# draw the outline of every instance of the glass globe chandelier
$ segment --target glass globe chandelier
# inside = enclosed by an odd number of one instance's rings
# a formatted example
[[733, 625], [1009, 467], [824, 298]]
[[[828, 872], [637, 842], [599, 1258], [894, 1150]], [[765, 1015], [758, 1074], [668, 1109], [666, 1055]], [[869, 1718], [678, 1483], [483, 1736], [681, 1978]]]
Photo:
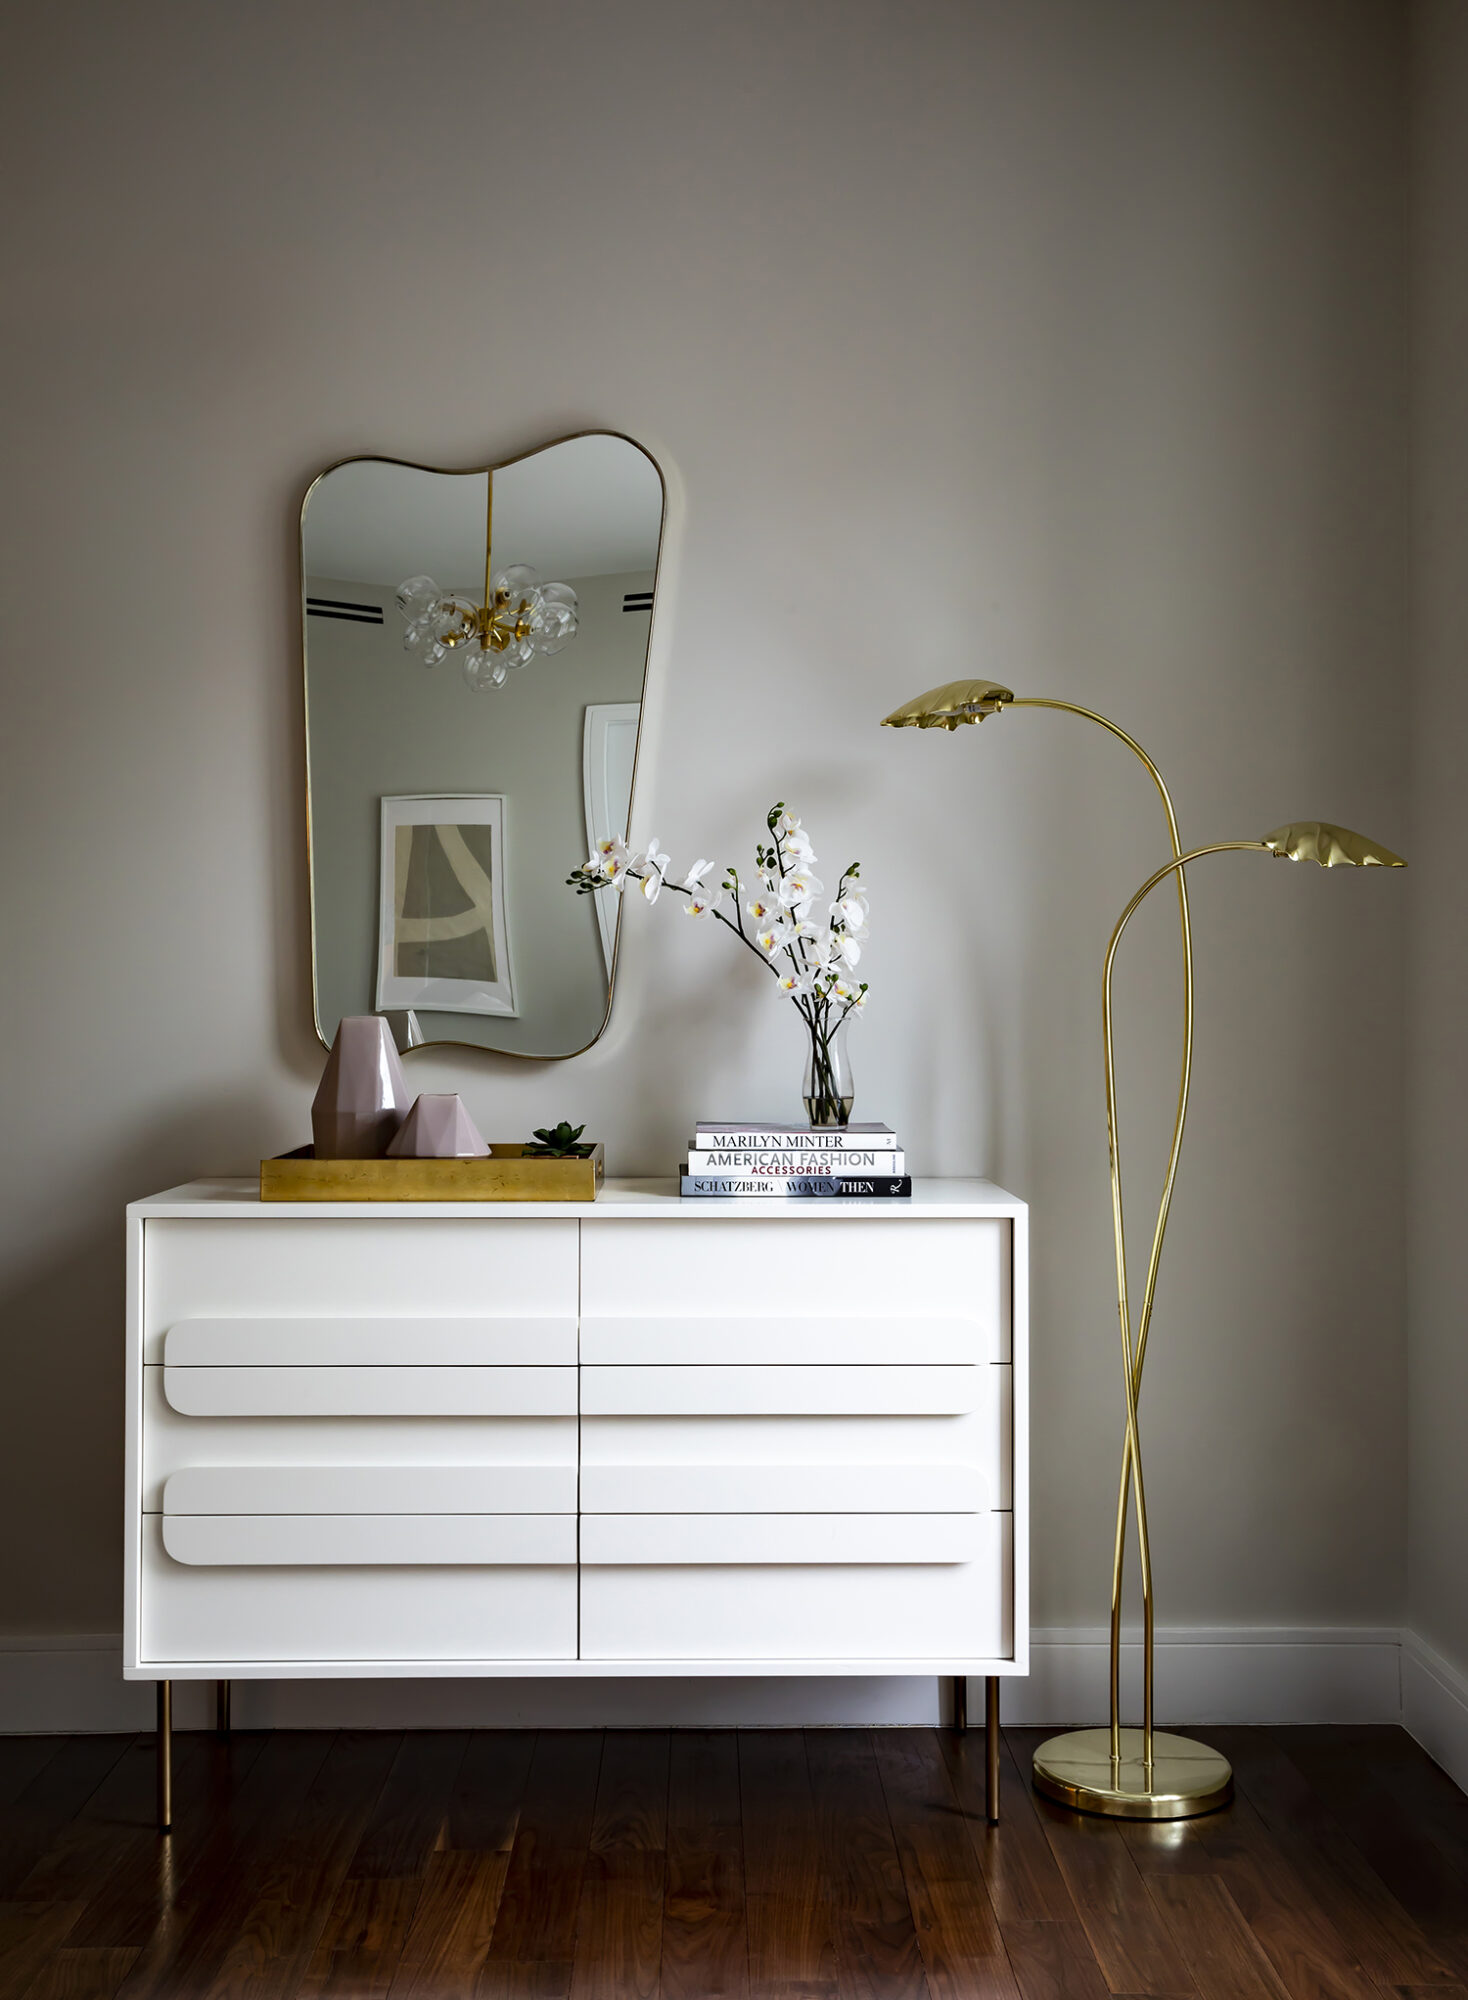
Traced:
[[577, 634], [579, 610], [576, 592], [561, 582], [542, 583], [535, 569], [518, 563], [495, 575], [492, 567], [493, 473], [487, 475], [484, 601], [480, 605], [444, 589], [426, 574], [409, 578], [397, 587], [396, 602], [406, 622], [403, 647], [426, 667], [434, 667], [451, 652], [460, 655], [464, 680], [471, 689], [481, 691], [504, 686], [510, 670], [522, 668], [537, 658], [556, 654]]

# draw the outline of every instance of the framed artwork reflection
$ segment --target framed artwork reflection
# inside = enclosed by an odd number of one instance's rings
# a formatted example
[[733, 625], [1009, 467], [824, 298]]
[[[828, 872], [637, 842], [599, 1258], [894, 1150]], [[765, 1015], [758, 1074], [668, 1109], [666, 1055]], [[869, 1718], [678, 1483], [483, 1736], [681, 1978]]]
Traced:
[[407, 1008], [507, 1016], [518, 1014], [508, 950], [505, 911], [505, 801], [502, 795], [382, 796], [377, 990], [376, 1005], [379, 1011]]

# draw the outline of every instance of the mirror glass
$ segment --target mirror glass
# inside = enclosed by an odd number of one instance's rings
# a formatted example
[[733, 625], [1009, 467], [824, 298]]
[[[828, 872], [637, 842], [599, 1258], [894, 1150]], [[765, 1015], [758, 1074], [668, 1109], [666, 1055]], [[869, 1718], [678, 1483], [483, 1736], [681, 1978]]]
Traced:
[[565, 882], [600, 837], [626, 837], [664, 512], [663, 480], [653, 460], [629, 438], [592, 432], [494, 469], [455, 473], [365, 456], [331, 468], [311, 488], [301, 517], [313, 971], [317, 1031], [329, 1045], [344, 1014], [387, 1014], [400, 1046], [447, 1041], [539, 1058], [567, 1057], [597, 1040], [609, 1016], [618, 906], [612, 897], [577, 897]]

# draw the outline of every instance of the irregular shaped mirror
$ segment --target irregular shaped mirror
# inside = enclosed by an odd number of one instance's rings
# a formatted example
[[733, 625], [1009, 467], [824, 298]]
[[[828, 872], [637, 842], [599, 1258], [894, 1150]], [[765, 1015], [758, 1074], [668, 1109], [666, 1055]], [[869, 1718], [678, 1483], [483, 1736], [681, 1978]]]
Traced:
[[312, 485], [301, 515], [313, 976], [317, 1034], [329, 1044], [343, 1015], [383, 1012], [401, 1043], [453, 1042], [548, 1060], [577, 1053], [599, 1038], [609, 1016], [618, 918], [610, 899], [573, 897], [564, 880], [598, 839], [627, 832], [664, 509], [663, 481], [653, 460], [627, 437], [590, 432], [496, 468], [457, 473], [365, 456], [332, 467]]

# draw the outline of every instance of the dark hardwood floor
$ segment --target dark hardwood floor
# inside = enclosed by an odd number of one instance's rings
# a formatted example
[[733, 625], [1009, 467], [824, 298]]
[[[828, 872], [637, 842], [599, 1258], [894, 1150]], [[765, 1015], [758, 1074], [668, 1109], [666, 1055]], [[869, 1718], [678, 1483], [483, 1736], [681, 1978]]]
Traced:
[[1104, 2000], [1104, 1996], [1184, 1996], [1200, 2000], [1468, 2000], [1468, 1801], [1398, 1729], [1200, 1730], [1234, 1761], [1240, 1796], [1224, 1813], [1158, 1828], [1091, 1819], [1045, 1805], [1022, 1779], [1036, 1735], [1007, 1733], [1002, 1826], [983, 1823], [983, 1733], [863, 1731], [184, 1735], [177, 1737], [174, 1833], [154, 1832], [152, 1738], [0, 1738], [0, 2000], [596, 2000], [661, 1995], [667, 2000], [920, 2000]]

